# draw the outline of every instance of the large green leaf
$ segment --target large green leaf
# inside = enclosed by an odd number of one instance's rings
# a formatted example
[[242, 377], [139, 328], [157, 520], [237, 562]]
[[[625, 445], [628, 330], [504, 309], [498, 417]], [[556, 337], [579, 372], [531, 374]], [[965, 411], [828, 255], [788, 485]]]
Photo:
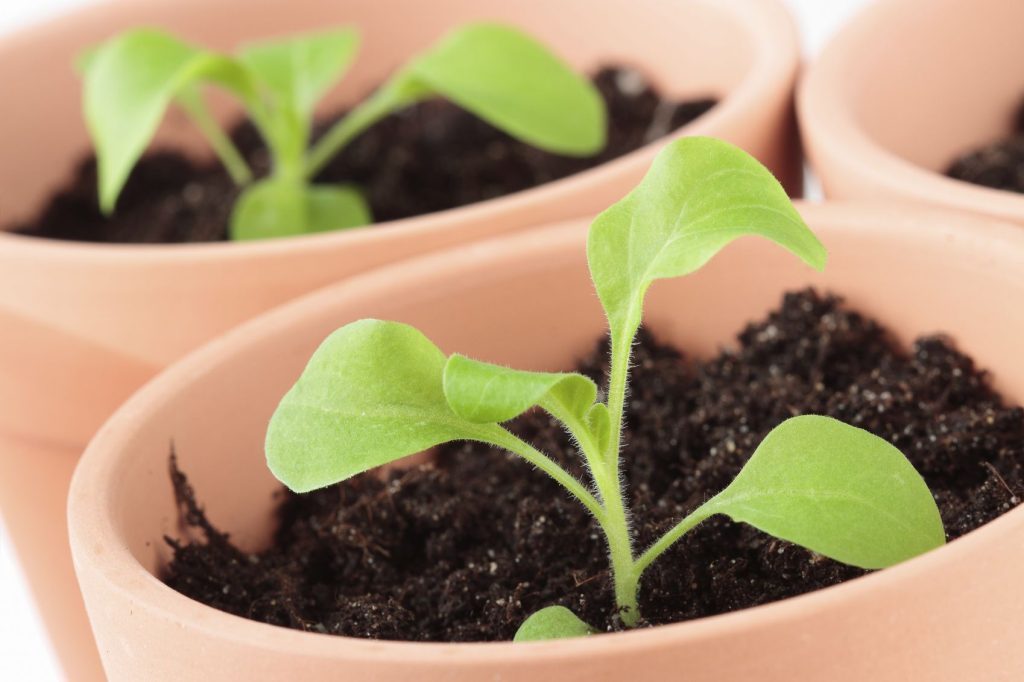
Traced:
[[945, 534], [937, 506], [924, 480], [900, 451], [885, 440], [865, 431], [828, 417], [807, 415], [792, 418], [779, 425], [763, 440], [749, 461], [728, 487], [704, 505], [702, 513], [720, 513], [844, 563], [870, 569], [888, 567], [939, 546], [945, 543]]
[[403, 77], [423, 90], [441, 95], [512, 135], [542, 149], [571, 155], [592, 155], [605, 145], [606, 115], [603, 100], [594, 86], [540, 43], [515, 28], [494, 23], [477, 23], [458, 28], [402, 71]]
[[357, 227], [372, 222], [370, 210], [361, 193], [355, 187], [340, 185], [309, 185], [270, 178], [253, 184], [246, 188], [237, 201], [231, 216], [230, 233], [233, 240], [247, 240], [289, 236]]
[[826, 251], [795, 210], [782, 187], [757, 160], [731, 144], [711, 138], [689, 137], [672, 142], [661, 151], [641, 183], [623, 199], [599, 215], [590, 229], [587, 248], [591, 274], [615, 338], [627, 343], [640, 324], [644, 294], [654, 280], [685, 275], [696, 271], [732, 240], [745, 235], [758, 235], [775, 241], [817, 269], [825, 267]]
[[522, 371], [471, 359], [455, 353], [448, 359], [444, 371], [444, 391], [448, 404], [455, 413], [474, 423], [499, 423], [512, 419], [537, 404], [554, 403], [557, 411], [568, 413], [583, 421], [596, 396], [596, 385], [588, 377], [573, 373], [553, 373]]
[[448, 441], [480, 438], [488, 433], [485, 426], [470, 423], [449, 410], [441, 385], [446, 356], [428, 339], [412, 326], [376, 320], [359, 320], [332, 333], [315, 352], [296, 384], [283, 398], [271, 420], [266, 437], [266, 454], [269, 468], [279, 480], [296, 492], [305, 492], [338, 482], [370, 469]]
[[219, 84], [249, 103], [255, 95], [255, 86], [244, 67], [229, 57], [193, 47], [165, 33], [150, 29], [136, 29], [121, 34], [100, 46], [81, 62], [84, 73], [83, 107], [88, 128], [93, 140], [98, 160], [100, 206], [106, 212], [110, 212], [132, 168], [151, 140], [168, 106], [179, 92], [200, 82]]
[[369, 97], [340, 120], [319, 139], [306, 157], [305, 170], [306, 177], [315, 177], [342, 148], [358, 135], [389, 114], [422, 100], [438, 96], [447, 98], [507, 133], [539, 148], [568, 155], [593, 155], [604, 147], [606, 136], [606, 113], [603, 99], [590, 81], [579, 75], [541, 44], [515, 28], [491, 23], [477, 23], [463, 26], [450, 33], [437, 44], [402, 68]]
[[239, 58], [262, 84], [269, 89], [279, 104], [293, 108], [304, 120], [308, 120], [319, 100], [347, 71], [358, 49], [359, 39], [357, 31], [352, 28], [342, 28], [276, 40], [249, 44], [240, 50]]
[[585, 636], [597, 632], [578, 617], [570, 610], [561, 606], [550, 606], [542, 609], [529, 616], [519, 627], [514, 637], [514, 642], [537, 641]]

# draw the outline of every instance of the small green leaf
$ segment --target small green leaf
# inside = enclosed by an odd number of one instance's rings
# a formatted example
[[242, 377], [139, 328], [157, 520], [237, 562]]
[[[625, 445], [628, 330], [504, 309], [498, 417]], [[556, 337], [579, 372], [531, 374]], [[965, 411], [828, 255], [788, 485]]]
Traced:
[[623, 199], [599, 215], [590, 229], [587, 248], [591, 275], [610, 324], [613, 337], [627, 344], [640, 324], [645, 293], [654, 280], [685, 275], [696, 271], [732, 240], [745, 235], [759, 235], [775, 241], [818, 270], [823, 268], [827, 256], [824, 248], [802, 220], [777, 180], [755, 159], [733, 145], [711, 138], [689, 137], [672, 142], [660, 152], [642, 182]]
[[304, 193], [295, 184], [267, 179], [255, 183], [247, 187], [237, 199], [232, 212], [230, 222], [230, 235], [233, 240], [248, 240], [305, 234], [306, 210]]
[[945, 543], [945, 534], [937, 506], [923, 479], [900, 451], [885, 440], [865, 431], [828, 417], [807, 415], [788, 419], [769, 433], [731, 484], [705, 505], [706, 511], [723, 514], [771, 534], [847, 564], [872, 569], [890, 566], [935, 548]]
[[533, 406], [547, 402], [554, 402], [559, 410], [583, 419], [596, 398], [596, 385], [588, 378], [576, 373], [551, 373], [522, 371], [471, 359], [454, 353], [448, 360], [444, 369], [444, 393], [448, 404], [455, 413], [474, 423], [500, 423], [514, 418]]
[[599, 452], [606, 452], [608, 447], [608, 441], [611, 431], [611, 426], [609, 413], [606, 403], [598, 402], [592, 405], [587, 413], [586, 418], [587, 427], [595, 439], [595, 443]]
[[539, 42], [513, 27], [490, 23], [477, 23], [458, 28], [402, 71], [403, 78], [415, 82], [424, 91], [441, 95], [512, 135], [542, 149], [565, 154], [585, 156], [598, 152], [605, 145], [606, 117], [603, 99], [589, 80], [577, 73]]
[[198, 82], [219, 84], [248, 102], [254, 96], [255, 88], [246, 70], [231, 58], [192, 47], [165, 33], [150, 29], [137, 29], [121, 34], [102, 45], [79, 63], [85, 71], [83, 105], [87, 124], [95, 146], [98, 162], [100, 206], [107, 213], [113, 210], [117, 198], [132, 168], [151, 140], [168, 106], [181, 90]]
[[570, 610], [561, 606], [550, 606], [542, 609], [529, 616], [519, 627], [514, 637], [514, 642], [536, 641], [557, 639], [584, 636], [596, 633], [594, 629], [580, 619]]
[[239, 51], [239, 58], [253, 73], [258, 80], [271, 91], [276, 101], [292, 108], [305, 120], [309, 119], [318, 101], [347, 71], [358, 49], [359, 39], [357, 31], [351, 27], [291, 37], [287, 39], [248, 44]]
[[353, 186], [345, 185], [311, 185], [305, 187], [307, 203], [307, 214], [306, 231], [312, 233], [338, 230], [362, 226], [372, 223], [371, 211], [361, 192]]
[[240, 196], [232, 212], [230, 228], [232, 240], [245, 240], [289, 236], [349, 228], [369, 224], [372, 220], [369, 208], [360, 192], [351, 186], [306, 185], [271, 178], [250, 185]]
[[450, 411], [441, 386], [446, 356], [428, 339], [412, 326], [376, 320], [359, 320], [332, 333], [315, 352], [296, 384], [285, 395], [270, 421], [266, 437], [267, 464], [275, 476], [293, 491], [304, 492], [320, 488], [445, 442], [486, 437], [487, 428], [470, 423]]

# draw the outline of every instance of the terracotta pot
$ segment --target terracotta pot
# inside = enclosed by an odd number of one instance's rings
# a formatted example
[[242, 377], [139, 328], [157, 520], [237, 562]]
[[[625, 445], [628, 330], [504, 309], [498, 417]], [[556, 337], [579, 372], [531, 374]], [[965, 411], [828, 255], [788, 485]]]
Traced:
[[[98, 433], [79, 464], [70, 491], [69, 518], [75, 565], [107, 673], [113, 680], [253, 679], [470, 681], [677, 679], [682, 669], [690, 682], [733, 680], [1016, 680], [1024, 677], [1024, 649], [1018, 646], [1024, 591], [1018, 573], [1024, 557], [1024, 509], [1018, 509], [939, 550], [885, 571], [791, 600], [707, 619], [622, 634], [535, 644], [434, 644], [369, 641], [287, 630], [226, 614], [175, 593], [155, 577], [169, 557], [161, 536], [180, 532], [166, 465], [170, 439], [212, 519], [249, 550], [265, 544], [272, 530], [273, 493], [279, 486], [265, 467], [263, 440], [268, 417], [320, 341], [340, 325], [367, 315], [415, 324], [443, 348], [523, 368], [562, 369], [590, 350], [605, 324], [584, 264], [585, 222], [574, 222], [405, 262], [317, 292], [240, 328], [174, 366], [132, 398]], [[946, 330], [995, 377], [997, 387], [1012, 399], [1024, 399], [1024, 368], [1014, 330], [1024, 328], [1024, 310], [1004, 304], [1024, 294], [1024, 235], [1017, 228], [954, 213], [836, 205], [807, 206], [801, 210], [831, 251], [828, 272], [819, 276], [766, 240], [741, 239], [696, 275], [654, 285], [645, 320], [656, 335], [700, 356], [712, 354], [748, 321], [778, 304], [782, 292], [809, 284], [842, 293], [856, 307], [888, 324], [905, 342], [925, 331]]]
[[[71, 564], [60, 548], [64, 495], [75, 454], [113, 409], [146, 378], [193, 347], [273, 305], [343, 277], [412, 255], [545, 221], [590, 213], [606, 206], [637, 183], [661, 144], [656, 143], [596, 170], [509, 197], [382, 227], [263, 243], [156, 246], [100, 246], [48, 241], [0, 233], [0, 418], [4, 447], [0, 459], [0, 505], [66, 664], [80, 674], [91, 656], [82, 613], [73, 590]], [[79, 111], [79, 85], [70, 65], [75, 53], [120, 29], [141, 23], [163, 26], [204, 44], [230, 49], [243, 39], [342, 23], [356, 23], [364, 31], [364, 52], [329, 108], [363, 94], [412, 53], [436, 39], [447, 28], [474, 18], [504, 19], [524, 26], [584, 70], [610, 61], [637, 65], [671, 96], [719, 95], [721, 104], [681, 132], [722, 137], [748, 149], [799, 191], [799, 161], [790, 100], [799, 58], [794, 27], [778, 0], [609, 0], [595, 13], [587, 0], [503, 2], [499, 0], [437, 0], [427, 11], [416, 0], [297, 0], [287, 3], [217, 0], [119, 0], [78, 12], [0, 42], [0, 77], [6, 101], [0, 131], [0, 184], [3, 188], [2, 223], [27, 217], [65, 177], [88, 146]], [[182, 117], [170, 115], [160, 137], [164, 143], [199, 149]], [[26, 495], [22, 476], [31, 476], [39, 495]], [[52, 610], [45, 595], [61, 594]]]
[[834, 37], [805, 75], [799, 88], [798, 109], [805, 146], [827, 196], [835, 198], [899, 199], [965, 209], [1024, 224], [1024, 195], [982, 187], [945, 177], [944, 172], [956, 157], [1011, 133], [1013, 116], [1024, 101], [1024, 69], [1013, 66], [1024, 63], [1024, 44], [1019, 31], [1024, 22], [1024, 3], [1016, 0], [878, 0], [864, 10]]

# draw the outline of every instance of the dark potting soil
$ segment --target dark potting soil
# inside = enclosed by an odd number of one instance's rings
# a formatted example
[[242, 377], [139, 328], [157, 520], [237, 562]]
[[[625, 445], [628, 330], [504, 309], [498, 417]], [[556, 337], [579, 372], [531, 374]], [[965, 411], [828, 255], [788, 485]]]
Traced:
[[[576, 159], [544, 152], [518, 141], [444, 99], [423, 102], [384, 119], [358, 137], [322, 171], [317, 181], [354, 183], [364, 190], [377, 223], [461, 206], [527, 189], [591, 168], [636, 149], [688, 123], [715, 106], [711, 98], [676, 103], [661, 98], [636, 70], [606, 67], [593, 79], [606, 101], [609, 115], [608, 143], [599, 155]], [[239, 191], [222, 168], [213, 162], [198, 164], [175, 152], [159, 151], [145, 155], [134, 169], [120, 197], [114, 215], [107, 219], [99, 211], [96, 194], [96, 164], [92, 155], [79, 164], [69, 185], [57, 192], [34, 220], [13, 229], [37, 237], [113, 243], [170, 243], [226, 240], [230, 212]], [[231, 134], [257, 175], [267, 174], [270, 159], [259, 135], [249, 123], [238, 124]], [[332, 121], [327, 120], [316, 127], [321, 134]]]
[[[456, 641], [509, 639], [530, 612], [561, 603], [601, 629], [617, 628], [603, 538], [585, 510], [544, 475], [520, 460], [475, 443], [442, 447], [436, 463], [393, 472], [384, 481], [370, 474], [306, 496], [285, 493], [279, 508], [281, 524], [272, 549], [252, 556], [241, 551], [207, 521], [191, 488], [172, 460], [174, 483], [192, 542], [171, 540], [175, 556], [163, 577], [175, 590], [219, 609], [261, 621], [300, 629], [371, 638]], [[697, 364], [644, 333], [636, 346], [623, 458], [638, 547], [646, 546], [689, 511], [730, 482], [765, 434], [783, 419], [802, 413], [828, 414], [888, 438], [910, 458], [933, 490], [951, 540], [1016, 507], [1024, 496], [1024, 409], [1006, 406], [989, 385], [986, 374], [943, 337], [923, 337], [907, 352], [898, 349], [880, 324], [843, 307], [837, 299], [804, 291], [786, 295], [780, 309], [740, 332], [738, 349]], [[640, 606], [646, 625], [668, 623], [731, 611], [793, 596], [860, 576], [862, 572], [717, 516], [698, 527], [648, 568], [641, 585]], [[531, 412], [514, 421], [512, 429], [579, 475], [580, 461], [561, 429], [542, 412]], [[598, 381], [606, 374], [607, 347], [602, 341], [579, 367]]]
[[1016, 192], [1024, 193], [1024, 102], [1018, 114], [1014, 131], [1010, 136], [965, 154], [954, 161], [947, 172], [950, 177], [986, 187]]

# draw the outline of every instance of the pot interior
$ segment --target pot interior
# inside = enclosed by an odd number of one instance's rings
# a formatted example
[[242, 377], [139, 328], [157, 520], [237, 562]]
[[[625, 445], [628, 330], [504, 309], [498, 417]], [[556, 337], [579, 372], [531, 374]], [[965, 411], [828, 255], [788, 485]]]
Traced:
[[1024, 104], [1024, 44], [1020, 30], [1024, 23], [1024, 3], [1014, 0], [892, 0], [869, 9], [848, 48], [855, 48], [856, 59], [847, 58], [844, 75], [845, 105], [872, 139], [899, 157], [932, 171], [943, 172], [957, 156], [1012, 132], [1014, 118]]
[[[80, 81], [72, 66], [79, 52], [127, 27], [146, 25], [162, 27], [201, 45], [229, 51], [245, 41], [346, 24], [357, 25], [362, 33], [361, 53], [343, 82], [322, 105], [325, 112], [364, 96], [398, 66], [453, 27], [472, 20], [499, 20], [521, 26], [580, 68], [589, 71], [611, 62], [639, 67], [669, 95], [682, 98], [712, 95], [723, 99], [753, 68], [759, 38], [749, 14], [709, 0], [607, 0], [597, 12], [587, 0], [544, 1], [448, 0], [426, 4], [413, 0], [382, 3], [375, 0], [293, 0], [287, 3], [251, 2], [247, 0], [183, 0], [176, 2], [133, 2], [122, 0], [102, 5], [17, 35], [0, 44], [0, 82], [4, 83], [5, 113], [0, 132], [0, 145], [6, 152], [0, 160], [0, 183], [5, 189], [1, 212], [5, 226], [28, 217], [70, 174], [76, 161], [90, 149], [80, 110]], [[162, 146], [184, 147], [202, 155], [206, 149], [182, 113], [172, 108], [157, 139]], [[233, 118], [239, 112], [226, 101], [215, 101], [215, 108], [221, 117]]]
[[[179, 459], [213, 521], [247, 549], [259, 548], [273, 528], [274, 493], [280, 488], [265, 466], [262, 447], [267, 420], [320, 341], [337, 327], [364, 316], [397, 320], [417, 326], [445, 350], [527, 369], [566, 369], [588, 350], [604, 329], [604, 318], [588, 277], [584, 256], [585, 223], [576, 223], [508, 239], [498, 248], [477, 246], [387, 269], [310, 296], [235, 333], [167, 373], [114, 418], [83, 461], [76, 487], [88, 485], [115, 537], [147, 571], [157, 574], [169, 555], [161, 537], [180, 534], [167, 468], [170, 443], [174, 443]], [[784, 292], [809, 285], [843, 295], [851, 306], [882, 321], [905, 343], [924, 333], [945, 332], [994, 375], [995, 384], [1012, 400], [1024, 399], [1024, 368], [1015, 331], [1024, 328], [1024, 308], [1007, 304], [1024, 296], [1024, 282], [1018, 275], [1024, 262], [1024, 243], [1012, 230], [995, 229], [980, 236], [948, 226], [966, 220], [952, 213], [915, 213], [804, 207], [808, 220], [829, 248], [831, 258], [824, 274], [815, 273], [771, 243], [750, 237], [734, 243], [695, 276], [657, 283], [649, 294], [645, 321], [656, 336], [678, 345], [689, 355], [705, 357], [731, 342], [746, 322], [776, 306]]]

